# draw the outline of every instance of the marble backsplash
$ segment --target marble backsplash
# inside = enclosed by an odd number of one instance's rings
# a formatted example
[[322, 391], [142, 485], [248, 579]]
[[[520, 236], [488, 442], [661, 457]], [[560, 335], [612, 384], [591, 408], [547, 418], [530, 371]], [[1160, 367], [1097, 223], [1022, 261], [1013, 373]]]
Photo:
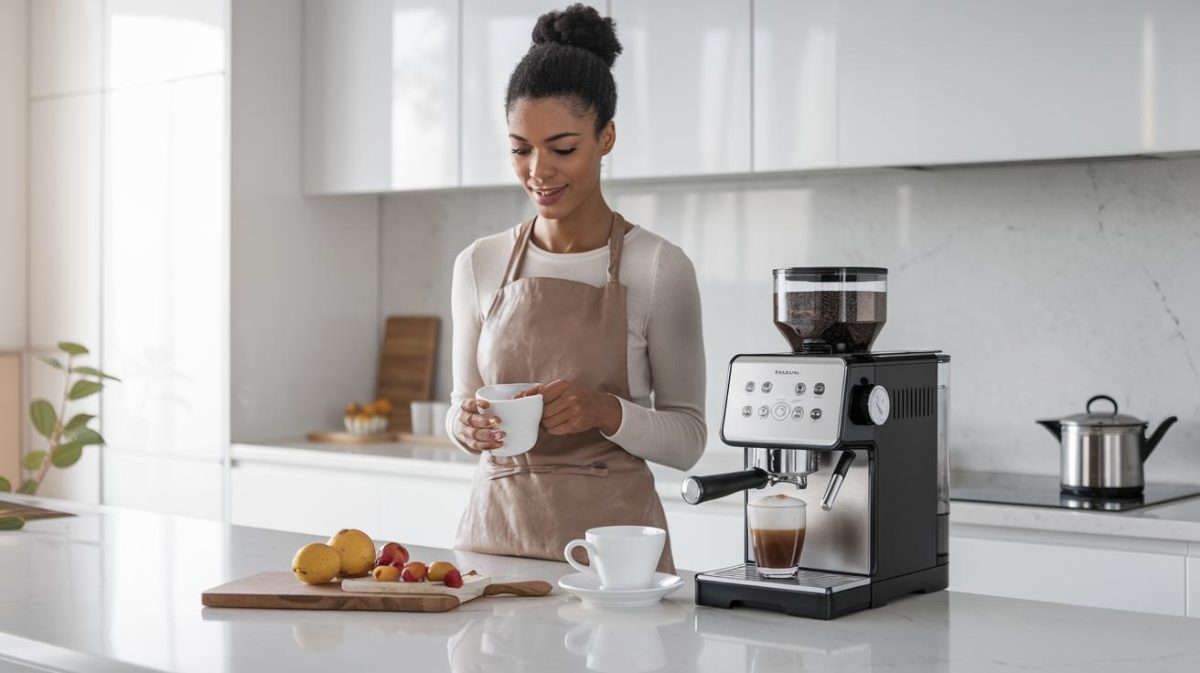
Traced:
[[[629, 219], [679, 244], [695, 263], [702, 296], [707, 357], [710, 451], [725, 451], [717, 433], [727, 362], [735, 353], [780, 350], [787, 347], [771, 322], [772, 268], [811, 265], [869, 265], [889, 268], [889, 321], [876, 344], [877, 349], [941, 349], [953, 355], [951, 441], [954, 468], [1050, 474], [1058, 473], [1058, 445], [1034, 420], [1076, 413], [1093, 393], [1111, 394], [1124, 411], [1156, 424], [1168, 414], [1181, 417], [1147, 464], [1147, 479], [1200, 482], [1200, 159], [1189, 158], [918, 170], [882, 170], [606, 185], [609, 203]], [[475, 238], [501, 230], [533, 213], [525, 195], [516, 188], [390, 195], [384, 201], [381, 261], [381, 312], [438, 314], [445, 320], [437, 390], [442, 397], [450, 392], [449, 297], [453, 257]]]

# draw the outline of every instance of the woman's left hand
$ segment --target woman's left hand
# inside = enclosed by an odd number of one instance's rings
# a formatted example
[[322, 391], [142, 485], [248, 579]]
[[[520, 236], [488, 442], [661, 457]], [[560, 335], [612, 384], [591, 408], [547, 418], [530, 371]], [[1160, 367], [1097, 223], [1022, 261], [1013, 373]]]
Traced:
[[517, 395], [518, 398], [541, 394], [543, 398], [543, 411], [542, 424], [550, 434], [559, 435], [573, 434], [596, 428], [609, 437], [616, 433], [622, 421], [622, 410], [619, 400], [611, 395], [582, 388], [560, 378], [547, 384], [539, 384]]

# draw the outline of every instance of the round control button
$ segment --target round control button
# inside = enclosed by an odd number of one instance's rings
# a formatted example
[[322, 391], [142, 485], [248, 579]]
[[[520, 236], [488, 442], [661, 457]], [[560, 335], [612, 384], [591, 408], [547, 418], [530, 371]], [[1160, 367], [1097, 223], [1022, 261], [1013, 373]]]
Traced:
[[824, 394], [825, 390], [825, 383], [817, 383], [814, 387], [814, 392], [816, 395], [820, 395]]
[[753, 393], [756, 387], [754, 381], [748, 381], [745, 385], [745, 391], [748, 393]]
[[772, 414], [776, 420], [782, 420], [787, 417], [791, 409], [786, 403], [777, 403], [772, 409]]
[[814, 420], [819, 420], [822, 416], [822, 410], [818, 408], [813, 408], [810, 413], [811, 418]]
[[796, 420], [801, 420], [804, 418], [805, 410], [801, 407], [795, 407], [792, 412], [792, 418]]
[[806, 392], [807, 388], [805, 383], [802, 382], [795, 385], [794, 390], [796, 395], [802, 395]]
[[766, 405], [761, 405], [758, 410], [758, 416], [762, 418], [766, 418], [770, 412], [770, 408]]
[[770, 394], [773, 389], [773, 385], [770, 381], [762, 383], [761, 387], [761, 391], [766, 394]]
[[743, 417], [749, 418], [753, 414], [753, 410], [751, 406], [747, 405], [742, 408], [741, 413]]

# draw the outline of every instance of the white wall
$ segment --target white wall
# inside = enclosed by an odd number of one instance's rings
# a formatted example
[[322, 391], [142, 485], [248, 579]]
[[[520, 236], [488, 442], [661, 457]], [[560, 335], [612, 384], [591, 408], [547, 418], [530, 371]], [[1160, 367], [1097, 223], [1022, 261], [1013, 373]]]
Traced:
[[[941, 348], [953, 356], [951, 441], [954, 468], [1057, 474], [1058, 444], [1033, 420], [1076, 413], [1091, 394], [1111, 393], [1126, 411], [1156, 423], [1171, 413], [1181, 418], [1147, 465], [1147, 479], [1200, 482], [1200, 303], [1195, 295], [1200, 282], [1200, 158], [913, 171], [873, 171], [606, 186], [609, 202], [627, 217], [681, 245], [696, 265], [702, 295], [707, 353], [710, 450], [721, 450], [718, 428], [727, 360], [737, 352], [778, 351], [786, 346], [771, 322], [771, 269], [786, 265], [876, 265], [890, 268], [889, 321], [876, 345], [878, 349]], [[383, 313], [437, 312], [448, 321], [450, 272], [454, 255], [478, 236], [498, 231], [533, 213], [524, 196], [516, 189], [393, 195], [384, 200]], [[437, 394], [449, 395], [448, 323]]]
[[0, 351], [23, 349], [26, 342], [27, 164], [28, 114], [28, 3], [24, 0], [0, 3]]
[[352, 400], [366, 400], [374, 395], [380, 324], [378, 313], [378, 196], [308, 198], [301, 195], [302, 135], [302, 3], [295, 0], [239, 0], [233, 3], [231, 118], [231, 239], [232, 336], [231, 349], [232, 439], [239, 443], [301, 436], [307, 431], [340, 427], [343, 405]]

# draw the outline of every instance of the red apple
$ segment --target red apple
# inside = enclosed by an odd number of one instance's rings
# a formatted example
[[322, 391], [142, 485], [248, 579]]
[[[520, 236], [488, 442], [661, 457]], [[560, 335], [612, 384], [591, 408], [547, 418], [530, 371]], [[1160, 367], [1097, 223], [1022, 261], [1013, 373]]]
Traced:
[[403, 545], [395, 542], [388, 542], [380, 547], [379, 551], [374, 564], [377, 567], [383, 565], [388, 565], [402, 568], [408, 561], [409, 557], [409, 553]]
[[446, 587], [453, 588], [459, 588], [463, 586], [463, 579], [459, 570], [453, 570], [447, 571], [443, 578], [443, 583]]

